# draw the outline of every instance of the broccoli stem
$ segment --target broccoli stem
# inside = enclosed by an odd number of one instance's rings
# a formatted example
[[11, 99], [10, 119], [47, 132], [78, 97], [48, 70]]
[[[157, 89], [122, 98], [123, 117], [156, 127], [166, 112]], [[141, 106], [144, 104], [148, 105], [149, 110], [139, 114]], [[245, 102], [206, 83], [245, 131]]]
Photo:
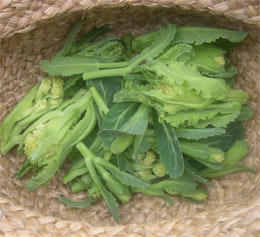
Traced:
[[123, 68], [128, 66], [129, 64], [129, 62], [127, 61], [122, 61], [124, 62], [120, 62], [104, 63], [100, 63], [98, 64], [100, 69], [108, 69], [119, 68]]
[[119, 154], [125, 151], [134, 141], [135, 136], [133, 135], [123, 135], [125, 136], [120, 136], [115, 139], [112, 143], [111, 145], [111, 149], [112, 153], [117, 154]]
[[104, 115], [106, 115], [109, 111], [109, 109], [100, 95], [95, 87], [91, 87], [90, 90], [94, 100], [98, 107], [100, 112]]
[[108, 69], [87, 72], [83, 74], [83, 78], [84, 80], [88, 80], [97, 78], [114, 77], [118, 76], [122, 76], [124, 77], [129, 71], [128, 67], [123, 67], [125, 68]]

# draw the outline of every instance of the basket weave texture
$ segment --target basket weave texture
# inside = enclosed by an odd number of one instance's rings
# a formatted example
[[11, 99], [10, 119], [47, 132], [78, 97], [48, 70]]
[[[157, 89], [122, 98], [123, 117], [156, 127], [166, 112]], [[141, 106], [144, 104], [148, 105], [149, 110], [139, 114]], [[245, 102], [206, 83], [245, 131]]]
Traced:
[[44, 73], [40, 69], [39, 63], [44, 59], [50, 59], [63, 44], [69, 30], [73, 24], [83, 17], [88, 19], [87, 24], [82, 27], [82, 33], [96, 26], [107, 25], [118, 35], [128, 32], [137, 35], [159, 27], [169, 22], [178, 25], [206, 25], [250, 32], [249, 36], [232, 55], [233, 61], [238, 69], [237, 86], [247, 91], [250, 96], [249, 106], [254, 110], [254, 118], [246, 123], [247, 139], [251, 144], [250, 152], [243, 162], [257, 169], [257, 174], [240, 173], [229, 175], [213, 181], [214, 188], [209, 188], [209, 199], [204, 204], [192, 204], [176, 197], [173, 198], [174, 204], [170, 208], [164, 199], [137, 194], [132, 201], [121, 207], [121, 225], [116, 225], [103, 201], [83, 210], [68, 208], [57, 200], [57, 195], [62, 194], [77, 200], [85, 199], [86, 195], [82, 194], [72, 196], [68, 187], [61, 184], [61, 177], [65, 168], [60, 169], [60, 175], [53, 177], [49, 186], [40, 188], [34, 192], [25, 191], [25, 181], [14, 179], [14, 173], [25, 157], [16, 155], [15, 149], [3, 158], [0, 154], [0, 236], [134, 236], [143, 236], [218, 237], [227, 236], [232, 237], [245, 236], [249, 237], [260, 236], [260, 91], [260, 13], [259, 0], [197, 0], [84, 0], [22, 0], [0, 0], [0, 123], [25, 94], [36, 82], [44, 77]]

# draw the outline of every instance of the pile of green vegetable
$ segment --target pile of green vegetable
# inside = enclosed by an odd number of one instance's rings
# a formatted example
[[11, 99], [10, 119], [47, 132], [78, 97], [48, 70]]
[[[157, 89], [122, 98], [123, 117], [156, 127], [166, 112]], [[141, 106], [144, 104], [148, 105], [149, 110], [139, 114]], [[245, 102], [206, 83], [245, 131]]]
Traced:
[[243, 122], [251, 118], [252, 112], [246, 104], [249, 96], [244, 90], [234, 89], [234, 81], [237, 71], [229, 58], [229, 53], [246, 37], [246, 33], [206, 27], [179, 27], [169, 24], [155, 31], [134, 38], [131, 34], [126, 34], [120, 39], [114, 36], [103, 36], [110, 31], [106, 27], [96, 28], [89, 32], [79, 41], [74, 40], [81, 24], [79, 21], [72, 29], [63, 47], [52, 60], [41, 62], [42, 69], [50, 75], [31, 89], [28, 93], [3, 122], [0, 129], [1, 151], [4, 156], [13, 146], [18, 145], [18, 153], [26, 154], [27, 158], [16, 174], [16, 178], [22, 178], [30, 171], [33, 175], [29, 180], [26, 187], [30, 191], [48, 182], [64, 162], [68, 162], [71, 166], [63, 180], [64, 184], [69, 184], [73, 193], [84, 191], [88, 193], [89, 199], [83, 202], [74, 202], [60, 195], [59, 199], [71, 206], [83, 208], [103, 197], [115, 220], [119, 222], [118, 202], [125, 203], [129, 201], [134, 193], [142, 193], [164, 197], [171, 204], [171, 195], [178, 195], [197, 202], [204, 201], [207, 197], [207, 186], [212, 186], [209, 179], [238, 171], [255, 171], [251, 168], [243, 165], [239, 162], [248, 153], [249, 145], [244, 139], [245, 135], [243, 126]]

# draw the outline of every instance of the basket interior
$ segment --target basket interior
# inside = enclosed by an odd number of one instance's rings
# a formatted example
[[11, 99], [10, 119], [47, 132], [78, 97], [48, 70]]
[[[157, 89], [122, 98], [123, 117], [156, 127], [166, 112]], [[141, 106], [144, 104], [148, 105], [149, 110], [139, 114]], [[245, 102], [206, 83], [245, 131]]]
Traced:
[[[88, 12], [82, 11], [57, 17], [40, 22], [34, 30], [23, 34], [17, 34], [13, 37], [1, 40], [0, 73], [0, 122], [11, 111], [16, 104], [32, 86], [36, 82], [45, 76], [39, 65], [42, 59], [50, 59], [63, 44], [69, 30], [81, 17], [87, 17], [88, 21], [82, 28], [82, 34], [95, 26], [108, 25], [119, 37], [123, 33], [130, 32], [136, 35], [155, 29], [169, 22], [178, 25], [200, 25], [215, 26], [230, 29], [246, 31], [250, 33], [246, 40], [238, 47], [232, 55], [233, 62], [237, 66], [239, 73], [237, 77], [237, 86], [247, 91], [250, 96], [249, 106], [254, 110], [254, 118], [246, 123], [247, 133], [247, 139], [251, 144], [250, 154], [243, 161], [257, 170], [257, 174], [241, 173], [232, 174], [213, 181], [214, 187], [209, 189], [209, 199], [202, 204], [190, 203], [178, 197], [173, 197], [174, 205], [170, 207], [163, 198], [149, 196], [138, 194], [127, 204], [121, 206], [121, 224], [136, 224], [151, 223], [185, 217], [196, 218], [213, 218], [225, 212], [243, 212], [254, 200], [259, 199], [259, 189], [260, 149], [259, 145], [260, 113], [259, 52], [258, 30], [250, 25], [218, 15], [211, 15], [205, 12], [188, 11], [180, 8], [144, 7], [129, 7], [107, 8], [98, 7]], [[59, 194], [79, 200], [84, 199], [87, 195], [83, 193], [71, 196], [69, 186], [63, 185], [60, 178], [66, 172], [66, 166], [62, 167], [57, 175], [53, 178], [48, 186], [39, 188], [34, 192], [25, 191], [25, 181], [14, 178], [15, 172], [25, 157], [16, 155], [16, 149], [13, 149], [8, 155], [0, 157], [0, 195], [12, 200], [15, 204], [24, 206], [29, 210], [34, 210], [44, 215], [52, 216], [67, 220], [83, 220], [95, 226], [110, 226], [115, 224], [104, 202], [99, 202], [85, 209], [68, 208], [56, 198]]]

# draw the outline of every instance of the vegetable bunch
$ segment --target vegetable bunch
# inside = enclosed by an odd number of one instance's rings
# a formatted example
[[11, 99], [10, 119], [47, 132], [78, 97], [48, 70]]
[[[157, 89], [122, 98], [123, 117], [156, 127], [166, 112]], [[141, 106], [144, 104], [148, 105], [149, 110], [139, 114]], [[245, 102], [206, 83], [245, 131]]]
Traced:
[[229, 53], [246, 37], [246, 33], [206, 27], [179, 27], [169, 24], [155, 31], [134, 38], [130, 33], [119, 38], [112, 36], [102, 36], [110, 30], [104, 27], [96, 28], [89, 32], [79, 41], [73, 40], [82, 22], [78, 22], [72, 29], [63, 47], [50, 62], [46, 60], [41, 63], [42, 69], [50, 75], [31, 90], [2, 123], [0, 130], [1, 152], [5, 155], [14, 145], [19, 145], [18, 152], [27, 154], [27, 159], [17, 172], [16, 177], [21, 178], [30, 171], [35, 174], [27, 183], [27, 189], [32, 190], [49, 181], [65, 161], [70, 162], [71, 167], [63, 178], [64, 184], [70, 184], [72, 193], [83, 191], [88, 193], [89, 199], [83, 202], [76, 202], [62, 196], [58, 198], [72, 207], [84, 208], [103, 197], [114, 219], [119, 222], [118, 202], [125, 203], [129, 201], [133, 194], [138, 192], [164, 197], [172, 205], [171, 195], [179, 195], [188, 200], [200, 202], [207, 198], [207, 186], [211, 186], [209, 178], [214, 178], [237, 171], [255, 171], [251, 168], [240, 164], [240, 160], [248, 153], [249, 145], [245, 140], [243, 122], [251, 118], [252, 112], [246, 104], [249, 96], [244, 90], [234, 89], [234, 81], [237, 71], [229, 58]]

